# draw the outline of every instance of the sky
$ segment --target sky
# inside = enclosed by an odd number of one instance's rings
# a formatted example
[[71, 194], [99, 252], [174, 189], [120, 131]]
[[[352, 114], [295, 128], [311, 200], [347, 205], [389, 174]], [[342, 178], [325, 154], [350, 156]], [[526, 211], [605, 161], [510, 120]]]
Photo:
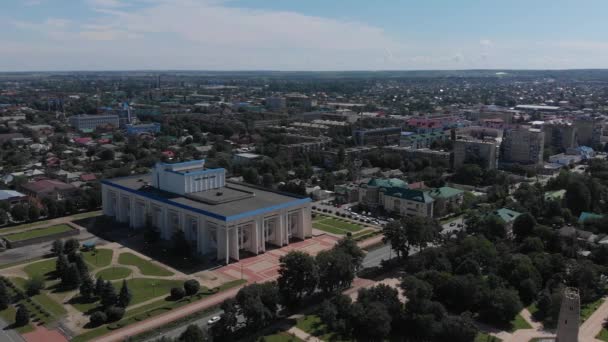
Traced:
[[551, 69], [608, 68], [608, 26], [604, 17], [608, 10], [608, 1], [602, 0], [0, 0], [0, 71], [141, 70], [425, 70], [448, 69]]

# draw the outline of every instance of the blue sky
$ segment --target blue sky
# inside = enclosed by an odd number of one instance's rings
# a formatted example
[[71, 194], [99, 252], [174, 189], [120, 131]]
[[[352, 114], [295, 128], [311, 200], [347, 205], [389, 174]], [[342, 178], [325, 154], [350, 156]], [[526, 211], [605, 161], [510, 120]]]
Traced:
[[55, 70], [199, 69], [218, 70], [396, 70], [489, 68], [494, 69], [521, 69], [608, 68], [608, 29], [604, 17], [608, 10], [608, 1], [602, 0], [423, 0], [330, 0], [22, 0], [2, 0], [0, 6], [0, 71]]

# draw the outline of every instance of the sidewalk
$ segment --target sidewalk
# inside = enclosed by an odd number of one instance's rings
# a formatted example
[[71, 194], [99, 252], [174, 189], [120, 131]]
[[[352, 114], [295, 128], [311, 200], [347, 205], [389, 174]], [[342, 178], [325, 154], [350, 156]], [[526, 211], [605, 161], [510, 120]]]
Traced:
[[608, 300], [604, 300], [604, 301], [592, 315], [580, 326], [579, 333], [579, 342], [591, 342], [600, 341], [595, 338], [603, 328], [603, 324], [606, 318], [608, 318]]
[[117, 330], [96, 339], [93, 341], [102, 342], [115, 342], [122, 341], [128, 337], [133, 336], [192, 314], [220, 304], [226, 299], [236, 296], [238, 292], [244, 285], [230, 289], [208, 298], [185, 306], [176, 310], [171, 311], [142, 322], [130, 325], [122, 329]]

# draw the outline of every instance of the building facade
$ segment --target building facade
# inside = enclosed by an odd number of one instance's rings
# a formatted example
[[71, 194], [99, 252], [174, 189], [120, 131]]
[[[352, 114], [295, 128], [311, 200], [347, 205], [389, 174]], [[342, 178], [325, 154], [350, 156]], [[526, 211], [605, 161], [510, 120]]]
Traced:
[[420, 216], [432, 218], [434, 214], [433, 209], [433, 204], [434, 200], [426, 191], [415, 189], [409, 189], [407, 185], [404, 181], [397, 179], [383, 179], [375, 178], [366, 183], [361, 185], [359, 189], [359, 204], [368, 209], [374, 210], [381, 209], [402, 216]]
[[385, 127], [387, 128], [363, 129], [353, 131], [353, 136], [354, 140], [357, 145], [398, 145], [400, 140], [401, 134], [401, 127]]
[[497, 165], [498, 145], [495, 140], [482, 140], [471, 138], [466, 139], [459, 139], [454, 142], [454, 151], [453, 168], [456, 169], [467, 163], [476, 163], [487, 169], [496, 169]]
[[120, 123], [119, 116], [111, 114], [98, 115], [80, 114], [78, 115], [74, 115], [69, 117], [69, 122], [71, 126], [80, 131], [85, 130], [95, 130], [98, 126], [111, 125], [119, 128]]
[[284, 246], [294, 239], [306, 239], [312, 236], [310, 199], [289, 195], [239, 183], [225, 181], [225, 169], [205, 169], [203, 159], [188, 162], [173, 164], [158, 163], [149, 175], [128, 177], [102, 181], [102, 191], [103, 213], [136, 229], [152, 226], [158, 229], [163, 239], [169, 239], [180, 230], [196, 249], [199, 254], [216, 256], [219, 261], [227, 263], [231, 260], [239, 260], [244, 253], [255, 254], [264, 253], [269, 246]]
[[544, 133], [539, 129], [520, 127], [522, 128], [511, 129], [505, 131], [501, 146], [500, 161], [507, 164], [534, 165], [540, 166], [543, 162], [544, 144]]

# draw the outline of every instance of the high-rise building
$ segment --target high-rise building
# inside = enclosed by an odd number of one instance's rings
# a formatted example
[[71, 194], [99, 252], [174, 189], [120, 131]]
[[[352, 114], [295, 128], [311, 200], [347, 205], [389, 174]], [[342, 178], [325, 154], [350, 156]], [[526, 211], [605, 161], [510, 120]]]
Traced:
[[556, 342], [578, 342], [578, 338], [580, 319], [580, 298], [578, 289], [574, 288], [565, 288], [563, 294], [562, 301], [559, 314], [557, 331]]
[[544, 141], [544, 134], [540, 129], [525, 127], [519, 127], [517, 128], [505, 130], [501, 146], [500, 157], [500, 162], [507, 164], [534, 165], [540, 165], [543, 163]]
[[588, 146], [593, 147], [600, 144], [603, 128], [603, 121], [590, 117], [581, 117], [576, 119], [575, 124], [577, 131], [578, 145]]
[[467, 163], [477, 164], [486, 169], [496, 169], [497, 163], [497, 158], [498, 144], [496, 140], [490, 139], [483, 140], [470, 137], [458, 137], [460, 138], [454, 141], [454, 169], [458, 168]]
[[552, 147], [558, 151], [566, 150], [577, 146], [577, 130], [576, 126], [568, 122], [544, 122], [541, 127], [545, 135], [544, 139], [545, 147]]
[[285, 109], [286, 109], [286, 99], [287, 98], [283, 97], [273, 96], [275, 97], [270, 97], [266, 98], [266, 105], [268, 109], [272, 110], [281, 111]]

